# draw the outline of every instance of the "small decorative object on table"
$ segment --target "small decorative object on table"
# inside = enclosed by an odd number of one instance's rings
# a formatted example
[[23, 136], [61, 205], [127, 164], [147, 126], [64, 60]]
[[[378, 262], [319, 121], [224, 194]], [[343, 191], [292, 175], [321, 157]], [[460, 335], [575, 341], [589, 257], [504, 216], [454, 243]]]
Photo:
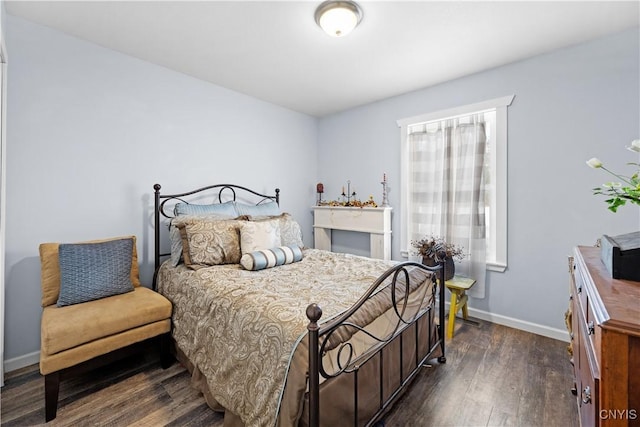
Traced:
[[613, 236], [603, 235], [601, 241], [601, 259], [613, 279], [640, 281], [640, 231], [629, 233], [623, 235]]
[[343, 185], [342, 190], [341, 196], [343, 199], [343, 205], [346, 206], [352, 206], [353, 203], [351, 199], [353, 198], [355, 203], [356, 199], [356, 194], [355, 190], [352, 191], [351, 187], [351, 183], [349, 179], [347, 182], [347, 190], [345, 193], [345, 188]]
[[[601, 240], [601, 259], [613, 279], [640, 281], [640, 240], [640, 231], [612, 237], [604, 234]], [[608, 204], [608, 209], [614, 213], [628, 202], [632, 204], [640, 205], [640, 164], [636, 162], [626, 163], [637, 168], [631, 176], [617, 174], [604, 167], [603, 162], [594, 157], [586, 162], [590, 167], [603, 170], [615, 177], [617, 181], [608, 182], [599, 187], [593, 188], [593, 194], [610, 197], [604, 201]], [[626, 148], [630, 151], [640, 154], [640, 139], [636, 139]]]
[[383, 187], [383, 196], [381, 207], [385, 207], [389, 206], [388, 201], [387, 179], [386, 173], [383, 173], [383, 178], [381, 183]]
[[462, 247], [447, 242], [441, 237], [429, 236], [419, 240], [411, 242], [412, 247], [416, 248], [418, 253], [422, 256], [422, 263], [428, 266], [435, 266], [444, 259], [445, 264], [445, 280], [451, 280], [455, 273], [455, 266], [454, 259], [461, 260], [466, 256]]
[[323, 201], [322, 200], [322, 195], [324, 192], [324, 187], [322, 183], [318, 183], [316, 186], [317, 198], [317, 204], [318, 206], [322, 205]]
[[373, 195], [370, 195], [368, 199], [362, 201], [356, 198], [356, 192], [352, 190], [350, 181], [347, 181], [347, 188], [342, 187], [342, 191], [338, 200], [332, 200], [326, 201], [322, 199], [322, 194], [324, 191], [323, 183], [318, 183], [316, 187], [317, 197], [317, 206], [345, 207], [372, 208], [377, 208], [378, 206], [374, 199]]

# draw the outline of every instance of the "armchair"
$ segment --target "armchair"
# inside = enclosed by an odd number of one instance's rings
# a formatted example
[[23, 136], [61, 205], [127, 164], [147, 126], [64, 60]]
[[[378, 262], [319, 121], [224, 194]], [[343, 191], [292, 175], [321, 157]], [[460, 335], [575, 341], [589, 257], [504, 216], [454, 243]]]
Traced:
[[172, 305], [165, 297], [140, 285], [135, 236], [117, 238], [72, 244], [44, 243], [40, 245], [42, 301], [40, 372], [45, 378], [45, 417], [47, 422], [56, 417], [60, 381], [66, 377], [93, 369], [143, 349], [147, 341], [159, 341], [162, 367], [167, 368], [173, 360], [169, 351]]

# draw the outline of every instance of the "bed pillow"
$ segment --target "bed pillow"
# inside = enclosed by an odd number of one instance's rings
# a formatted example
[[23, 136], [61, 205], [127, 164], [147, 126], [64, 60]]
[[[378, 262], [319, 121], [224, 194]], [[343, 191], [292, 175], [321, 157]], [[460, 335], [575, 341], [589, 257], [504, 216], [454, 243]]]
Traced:
[[299, 224], [291, 215], [287, 213], [283, 213], [279, 219], [281, 235], [282, 245], [290, 246], [291, 245], [295, 245], [301, 248], [305, 247], [304, 246], [302, 232], [301, 228]]
[[298, 222], [288, 213], [282, 213], [281, 215], [275, 216], [261, 217], [253, 216], [249, 217], [249, 220], [254, 221], [261, 221], [277, 219], [279, 220], [281, 240], [281, 244], [284, 246], [288, 246], [295, 245], [304, 248], [303, 236], [301, 228]]
[[180, 231], [176, 225], [172, 221], [169, 225], [169, 234], [171, 246], [171, 266], [175, 267], [179, 264], [182, 259], [182, 254], [183, 250], [182, 243], [182, 239]]
[[176, 225], [180, 232], [182, 240], [184, 263], [191, 268], [224, 264], [235, 264], [239, 263], [241, 255], [240, 249], [239, 228], [242, 222], [234, 219], [221, 220], [209, 217], [193, 217], [187, 221], [180, 220]]
[[[41, 290], [42, 296], [41, 305], [44, 307], [56, 304], [59, 297], [61, 280], [60, 275], [59, 250], [60, 243], [42, 243], [39, 247], [39, 251], [41, 263]], [[129, 238], [133, 241], [131, 270], [130, 273], [131, 280], [134, 287], [141, 286], [139, 278], [139, 270], [136, 246], [136, 236], [119, 236], [119, 237], [83, 242], [81, 243], [98, 243]]]
[[291, 246], [284, 246], [246, 253], [241, 257], [240, 264], [247, 270], [255, 271], [291, 263], [297, 262], [302, 260], [303, 256], [301, 248], [295, 244]]
[[60, 270], [60, 292], [56, 306], [61, 307], [86, 302], [132, 291], [131, 271], [133, 247], [133, 239], [126, 238], [98, 243], [60, 244], [58, 250]]
[[242, 215], [257, 216], [272, 216], [279, 215], [282, 213], [278, 204], [274, 200], [269, 202], [263, 203], [256, 205], [252, 205], [244, 204], [236, 202], [235, 206], [237, 211], [238, 216]]
[[195, 215], [200, 216], [216, 214], [217, 215], [223, 215], [232, 218], [238, 217], [234, 201], [230, 201], [224, 203], [200, 205], [181, 202], [177, 203], [174, 208], [174, 216], [187, 215]]
[[171, 265], [175, 267], [178, 265], [183, 258], [183, 247], [181, 234], [177, 224], [200, 219], [204, 217], [214, 220], [232, 219], [235, 217], [222, 214], [212, 214], [203, 216], [191, 215], [182, 215], [172, 218], [172, 219], [169, 225], [169, 235], [171, 246]]
[[250, 221], [242, 223], [240, 230], [240, 243], [242, 254], [250, 253], [257, 250], [266, 249], [277, 247], [282, 245], [281, 241], [279, 221], [280, 220], [275, 219], [255, 222]]

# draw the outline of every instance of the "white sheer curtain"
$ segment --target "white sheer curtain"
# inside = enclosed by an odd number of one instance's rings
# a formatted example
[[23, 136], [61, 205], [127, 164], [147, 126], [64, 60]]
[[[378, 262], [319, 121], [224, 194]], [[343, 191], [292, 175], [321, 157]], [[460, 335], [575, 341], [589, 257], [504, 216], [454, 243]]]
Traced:
[[474, 278], [478, 282], [467, 294], [477, 298], [485, 298], [486, 250], [485, 202], [484, 181], [486, 142], [485, 126], [482, 113], [466, 117], [419, 125], [414, 125], [409, 128], [409, 205], [411, 209], [408, 227], [409, 241], [418, 240], [427, 235], [442, 236], [446, 241], [463, 247], [466, 256], [463, 260], [456, 263], [456, 273]]

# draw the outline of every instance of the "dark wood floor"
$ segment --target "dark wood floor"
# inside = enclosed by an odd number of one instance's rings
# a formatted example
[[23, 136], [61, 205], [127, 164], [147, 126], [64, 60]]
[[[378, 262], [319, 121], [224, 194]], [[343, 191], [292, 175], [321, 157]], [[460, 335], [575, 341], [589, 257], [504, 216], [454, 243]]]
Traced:
[[[447, 342], [447, 363], [425, 367], [405, 395], [396, 404], [384, 420], [385, 427], [424, 426], [471, 426], [578, 427], [576, 401], [570, 390], [572, 383], [571, 369], [566, 351], [566, 343], [494, 324], [482, 322], [477, 326], [457, 321], [454, 340]], [[48, 425], [55, 426], [222, 426], [222, 416], [210, 410], [200, 395], [191, 388], [188, 372], [178, 363], [163, 371], [153, 355], [125, 360], [98, 371], [61, 383], [58, 417]], [[32, 426], [44, 424], [44, 382], [35, 365], [8, 374], [1, 392], [1, 426]]]

